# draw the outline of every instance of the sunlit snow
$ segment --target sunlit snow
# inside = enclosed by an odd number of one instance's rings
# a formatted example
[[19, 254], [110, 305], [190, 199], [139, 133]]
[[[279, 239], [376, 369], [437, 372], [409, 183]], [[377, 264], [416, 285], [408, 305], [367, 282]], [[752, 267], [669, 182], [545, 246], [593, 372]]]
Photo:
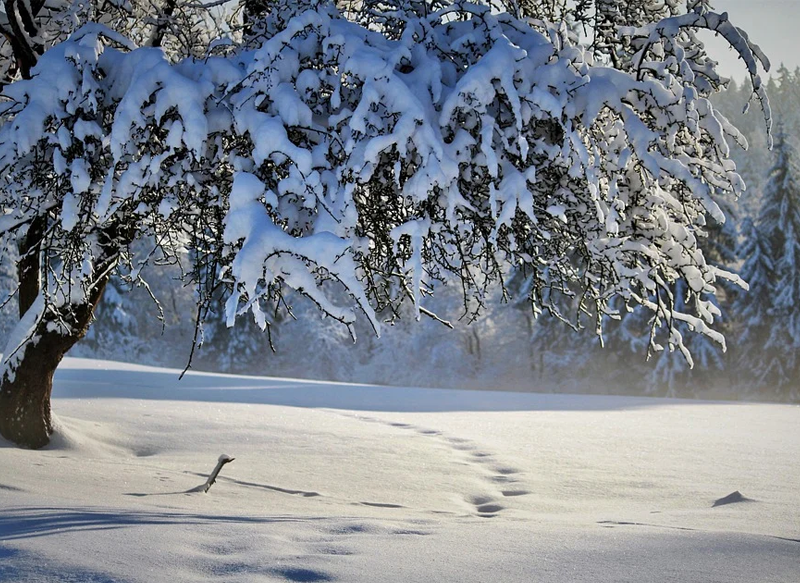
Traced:
[[[396, 388], [190, 373], [178, 382], [178, 371], [100, 361], [66, 359], [56, 376], [54, 405], [58, 430], [49, 448], [39, 451], [20, 450], [0, 441], [0, 582], [223, 582], [338, 581], [350, 583], [598, 581], [796, 582], [800, 572], [800, 407], [633, 398]], [[222, 453], [234, 457], [206, 495], [199, 491]], [[713, 507], [715, 501], [736, 491], [749, 500]]]

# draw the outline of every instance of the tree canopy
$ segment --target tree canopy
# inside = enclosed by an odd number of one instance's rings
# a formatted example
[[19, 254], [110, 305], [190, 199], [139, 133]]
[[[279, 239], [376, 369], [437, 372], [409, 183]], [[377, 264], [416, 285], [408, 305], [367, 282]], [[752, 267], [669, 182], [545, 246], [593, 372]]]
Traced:
[[[592, 48], [579, 35], [580, 12], [556, 23], [466, 2], [366, 2], [358, 9], [342, 10], [330, 1], [272, 2], [264, 15], [251, 14], [244, 41], [231, 50], [229, 41], [209, 45], [204, 55], [176, 59], [158, 46], [143, 47], [102, 23], [88, 23], [43, 54], [26, 78], [4, 87], [0, 136], [0, 236], [20, 249], [20, 323], [5, 349], [3, 380], [8, 383], [43, 333], [74, 337], [85, 333], [84, 306], [94, 307], [110, 274], [118, 270], [138, 282], [156, 257], [181, 263], [185, 281], [195, 285], [200, 323], [213, 296], [224, 294], [228, 325], [247, 313], [265, 330], [288, 288], [301, 292], [332, 318], [350, 326], [360, 312], [379, 332], [379, 313], [410, 299], [418, 315], [426, 313], [424, 295], [437, 280], [462, 285], [468, 309], [478, 312], [489, 287], [522, 272], [533, 311], [575, 309], [593, 314], [599, 326], [614, 302], [651, 309], [651, 326], [675, 331], [677, 322], [724, 343], [712, 325], [719, 312], [712, 298], [719, 280], [737, 278], [707, 262], [699, 244], [709, 217], [724, 221], [717, 198], [739, 195], [744, 185], [729, 157], [727, 140], [744, 138], [713, 106], [708, 97], [724, 84], [694, 35], [703, 28], [723, 36], [743, 58], [769, 123], [769, 109], [756, 69], [767, 60], [745, 34], [702, 3], [669, 3], [667, 12], [626, 14], [617, 3], [598, 2]], [[151, 254], [134, 260], [129, 247], [142, 239], [153, 241]], [[604, 31], [600, 17], [612, 17], [614, 35]], [[686, 351], [680, 333], [669, 342]], [[686, 297], [673, 295], [679, 280]]]

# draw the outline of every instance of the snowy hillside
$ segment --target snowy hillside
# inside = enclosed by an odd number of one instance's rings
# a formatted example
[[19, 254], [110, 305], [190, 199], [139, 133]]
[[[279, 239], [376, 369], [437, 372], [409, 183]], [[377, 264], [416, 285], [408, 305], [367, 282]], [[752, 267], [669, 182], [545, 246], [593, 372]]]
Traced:
[[[0, 442], [0, 581], [101, 583], [339, 581], [346, 583], [650, 581], [795, 582], [800, 579], [800, 407], [631, 398], [392, 388], [192, 373], [178, 382], [178, 371], [68, 358], [56, 376], [54, 406], [59, 428], [52, 445], [42, 451], [23, 451]], [[208, 494], [196, 492], [222, 453], [234, 456]], [[736, 490], [749, 500], [713, 507], [714, 502]]]

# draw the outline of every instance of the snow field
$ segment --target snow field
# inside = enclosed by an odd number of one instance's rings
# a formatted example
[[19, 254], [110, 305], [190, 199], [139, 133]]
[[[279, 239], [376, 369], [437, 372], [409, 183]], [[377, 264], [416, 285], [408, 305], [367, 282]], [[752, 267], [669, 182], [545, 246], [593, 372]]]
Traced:
[[[36, 452], [0, 447], [0, 582], [245, 582], [314, 581], [370, 582], [487, 581], [796, 581], [800, 575], [800, 512], [799, 507], [800, 407], [630, 398], [392, 388], [190, 373], [179, 383], [177, 371], [69, 358], [57, 375], [54, 404], [59, 430], [50, 448]], [[233, 456], [208, 494], [189, 491], [205, 482], [221, 453]], [[711, 508], [714, 501], [736, 490], [752, 501]]]

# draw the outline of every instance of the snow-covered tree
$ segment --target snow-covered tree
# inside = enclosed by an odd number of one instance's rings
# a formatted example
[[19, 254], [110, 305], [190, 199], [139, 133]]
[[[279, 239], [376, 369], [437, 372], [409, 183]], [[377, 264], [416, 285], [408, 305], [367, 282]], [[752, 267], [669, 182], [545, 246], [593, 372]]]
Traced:
[[745, 261], [741, 274], [750, 284], [750, 293], [740, 295], [733, 311], [739, 315], [743, 328], [740, 345], [741, 359], [752, 378], [767, 394], [797, 400], [800, 395], [800, 172], [797, 165], [797, 153], [781, 131], [776, 140], [774, 164], [769, 172], [769, 178], [764, 190], [762, 206], [757, 222], [753, 224], [748, 223], [742, 250]]
[[[135, 280], [145, 275], [147, 262], [130, 254], [133, 242], [155, 240], [153, 252], [181, 266], [184, 281], [194, 284], [199, 326], [218, 294], [225, 295], [227, 324], [248, 313], [263, 330], [289, 289], [302, 294], [332, 318], [351, 328], [359, 312], [378, 331], [381, 314], [411, 300], [415, 316], [428, 314], [423, 295], [437, 281], [459, 282], [470, 306], [482, 306], [493, 284], [503, 284], [512, 267], [531, 279], [528, 296], [536, 311], [555, 308], [550, 298], [574, 294], [600, 318], [613, 298], [653, 311], [653, 326], [673, 330], [678, 322], [723, 341], [711, 327], [718, 312], [712, 298], [718, 278], [729, 275], [706, 262], [696, 237], [709, 215], [722, 219], [715, 195], [736, 196], [744, 187], [730, 160], [726, 139], [741, 136], [711, 105], [709, 95], [724, 84], [695, 43], [693, 30], [710, 29], [723, 36], [744, 59], [756, 94], [770, 115], [756, 70], [761, 51], [721, 15], [694, 9], [653, 22], [618, 27], [614, 59], [595, 58], [564, 25], [532, 21], [465, 2], [444, 3], [433, 11], [425, 2], [389, 3], [385, 21], [375, 21], [375, 10], [340, 12], [332, 2], [275, 2], [263, 21], [251, 24], [244, 48], [227, 55], [173, 61], [159, 48], [141, 48], [109, 28], [91, 23], [41, 55], [29, 78], [5, 87], [0, 134], [0, 234], [18, 243], [21, 321], [8, 341], [0, 384], [0, 433], [33, 448], [46, 444], [51, 431], [49, 398], [52, 374], [64, 353], [85, 333], [110, 275], [122, 268]], [[678, 280], [686, 281], [686, 302], [678, 305], [671, 291]]]
[[203, 2], [187, 2], [183, 0], [5, 0], [0, 6], [0, 72], [4, 83], [20, 78], [28, 78], [39, 57], [49, 48], [65, 40], [86, 22], [97, 22], [126, 35], [139, 45], [162, 47], [167, 55], [178, 58], [194, 54], [202, 57], [217, 32], [231, 27], [220, 21]]
[[789, 141], [796, 145], [798, 141], [798, 132], [800, 132], [800, 67], [791, 73], [782, 63], [770, 80], [774, 86], [774, 98], [770, 95], [771, 100], [775, 102], [778, 107], [774, 108], [776, 117], [785, 129]]
[[[650, 365], [643, 376], [646, 392], [668, 397], [691, 396], [720, 383], [726, 366], [725, 355], [713, 341], [706, 336], [693, 334], [691, 328], [682, 323], [676, 326], [676, 330], [664, 341], [665, 349], [652, 355]], [[677, 301], [681, 302], [685, 298], [686, 290], [683, 282], [676, 282], [674, 293]], [[678, 342], [683, 342], [691, 356], [689, 358], [674, 349]], [[722, 321], [720, 326], [725, 332], [729, 331]], [[674, 339], [679, 335], [679, 340]]]
[[776, 277], [774, 259], [769, 240], [754, 221], [748, 217], [742, 223], [741, 229], [743, 238], [738, 250], [739, 255], [744, 261], [741, 271], [742, 277], [748, 282], [749, 288], [746, 293], [737, 293], [733, 308], [737, 322], [740, 327], [737, 352], [741, 352], [740, 362], [742, 371], [749, 373], [750, 377], [754, 372], [763, 368], [763, 358], [765, 354], [761, 349], [747, 350], [758, 345], [768, 336], [771, 325], [769, 314], [771, 310], [770, 298]]
[[[617, 370], [607, 367], [613, 374], [609, 381], [626, 385], [629, 392], [643, 392], [670, 397], [694, 395], [715, 385], [724, 385], [727, 359], [717, 343], [707, 335], [693, 334], [690, 326], [679, 322], [669, 334], [661, 334], [649, 339], [641, 333], [648, 328], [654, 331], [651, 320], [652, 314], [638, 308], [631, 312], [620, 308], [619, 313], [620, 321], [609, 321], [603, 332], [610, 352], [617, 352], [616, 358], [628, 365]], [[720, 269], [730, 271], [736, 262], [736, 233], [729, 221], [718, 223], [709, 217], [705, 232], [698, 242], [707, 260]], [[731, 329], [729, 318], [721, 316], [727, 311], [733, 296], [742, 289], [726, 280], [721, 280], [718, 292], [714, 299], [716, 310], [722, 315], [717, 318], [717, 329], [728, 335]], [[687, 296], [685, 281], [676, 281], [671, 292], [680, 310]], [[733, 217], [733, 211], [727, 201], [720, 201], [728, 217]], [[676, 349], [685, 344], [686, 353]]]

